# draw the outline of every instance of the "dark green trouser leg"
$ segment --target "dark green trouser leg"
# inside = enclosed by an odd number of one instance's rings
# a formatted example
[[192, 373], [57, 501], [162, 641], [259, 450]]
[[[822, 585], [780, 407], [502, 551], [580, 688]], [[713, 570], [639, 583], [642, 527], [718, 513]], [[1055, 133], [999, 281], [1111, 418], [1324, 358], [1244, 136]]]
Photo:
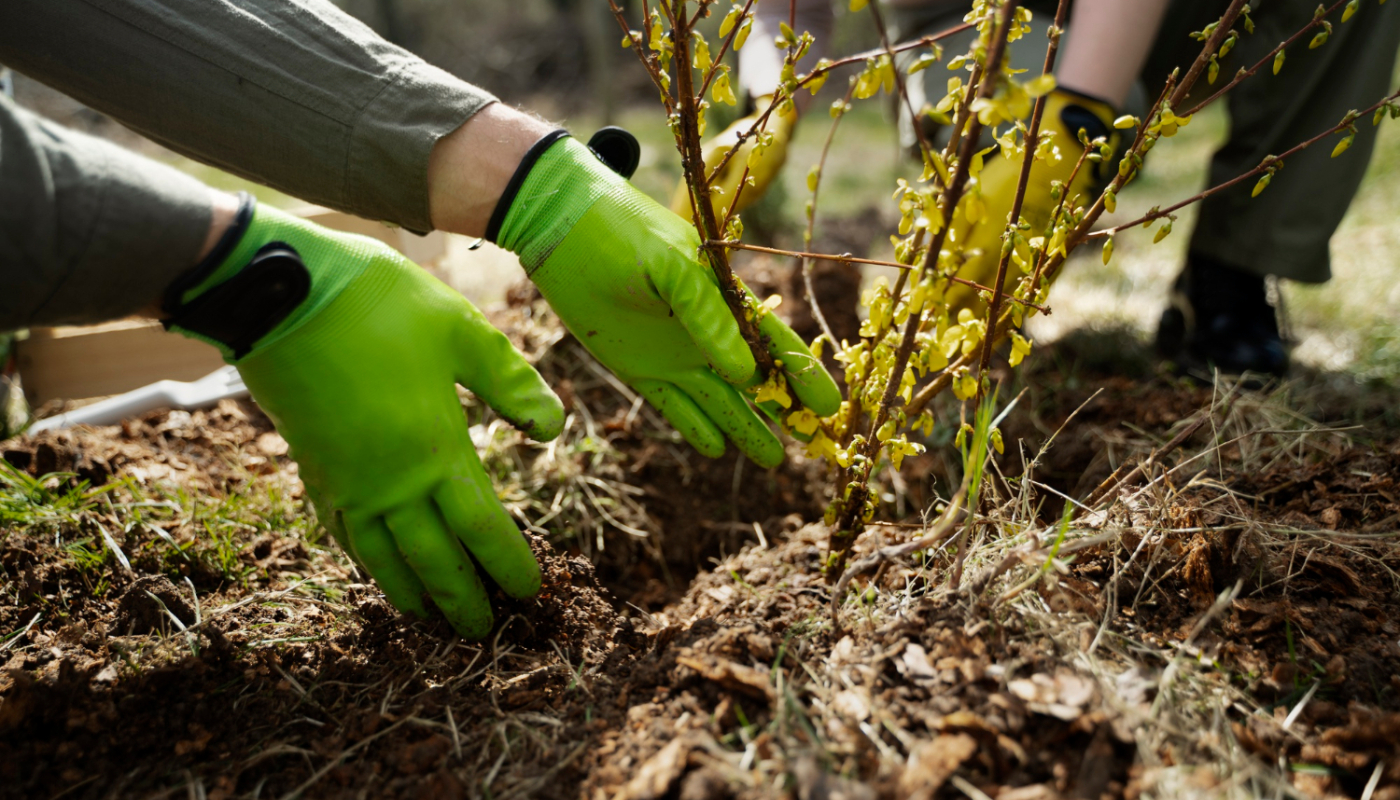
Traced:
[[[1333, 14], [1334, 31], [1327, 44], [1309, 51], [1308, 36], [1287, 50], [1282, 71], [1276, 77], [1267, 66], [1226, 95], [1231, 123], [1229, 139], [1213, 156], [1209, 181], [1215, 186], [1255, 167], [1269, 154], [1276, 155], [1337, 124], [1349, 110], [1365, 108], [1392, 90], [1396, 53], [1400, 46], [1400, 3], [1362, 0], [1359, 10], [1345, 25]], [[1330, 278], [1329, 242], [1361, 183], [1375, 144], [1375, 131], [1368, 116], [1357, 121], [1358, 135], [1350, 150], [1334, 159], [1329, 156], [1338, 137], [1325, 140], [1289, 159], [1264, 192], [1252, 199], [1253, 179], [1203, 201], [1190, 250], [1253, 273], [1316, 283]], [[1215, 88], [1201, 81], [1188, 107], [1222, 85], [1241, 67], [1252, 65], [1309, 21], [1316, 6], [1315, 0], [1265, 0], [1253, 15], [1256, 27], [1223, 62]], [[1178, 0], [1172, 6], [1144, 76], [1150, 89], [1155, 92], [1173, 65], [1186, 69], [1201, 47], [1185, 35], [1218, 17], [1226, 4], [1217, 0]]]

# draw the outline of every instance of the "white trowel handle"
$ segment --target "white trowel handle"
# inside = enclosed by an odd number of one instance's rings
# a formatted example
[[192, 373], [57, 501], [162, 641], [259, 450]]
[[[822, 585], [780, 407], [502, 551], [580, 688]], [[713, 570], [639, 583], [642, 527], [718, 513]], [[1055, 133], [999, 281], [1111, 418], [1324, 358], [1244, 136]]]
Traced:
[[27, 429], [31, 433], [81, 424], [100, 425], [113, 424], [130, 417], [163, 407], [171, 407], [190, 410], [212, 406], [221, 399], [243, 397], [249, 393], [236, 369], [231, 366], [226, 366], [196, 381], [186, 382], [163, 380], [120, 395], [109, 398], [75, 410], [38, 421]]

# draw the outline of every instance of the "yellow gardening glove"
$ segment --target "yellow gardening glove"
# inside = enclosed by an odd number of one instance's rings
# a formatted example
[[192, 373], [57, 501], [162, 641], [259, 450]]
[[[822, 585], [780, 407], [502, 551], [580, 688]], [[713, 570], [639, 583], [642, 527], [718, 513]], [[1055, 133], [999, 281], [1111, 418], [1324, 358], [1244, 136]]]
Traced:
[[[778, 175], [787, 157], [787, 150], [798, 117], [795, 110], [783, 115], [776, 109], [770, 114], [762, 132], [747, 139], [712, 182], [712, 202], [715, 216], [721, 224], [728, 212], [746, 168], [752, 181], [739, 195], [736, 213], [741, 212], [761, 198]], [[756, 113], [738, 120], [702, 146], [706, 171], [713, 170], [737, 141], [740, 135], [748, 131], [771, 103], [772, 96], [764, 96], [755, 100]], [[683, 179], [673, 194], [671, 209], [686, 220], [692, 219], [692, 208], [687, 187]], [[763, 140], [763, 145], [756, 156], [754, 152], [759, 140]]]
[[[1113, 126], [1115, 110], [1103, 102], [1061, 89], [1047, 95], [1041, 130], [1053, 132], [1054, 149], [1048, 158], [1034, 161], [1020, 215], [1032, 228], [1024, 233], [1027, 239], [1043, 235], [1058, 203], [1052, 196], [1052, 181], [1066, 185], [1084, 149], [1076, 135], [1082, 128], [1090, 140], [1103, 136], [1116, 151], [1119, 136]], [[952, 222], [953, 242], [962, 244], [967, 260], [958, 272], [958, 276], [989, 287], [994, 283], [1002, 246], [1001, 239], [1010, 214], [1022, 166], [1022, 155], [1010, 159], [999, 153], [990, 157], [975, 182], [968, 185], [972, 195], [959, 205]], [[1096, 196], [1116, 160], [1107, 156], [1100, 162], [1086, 161], [1068, 188], [1067, 209], [1090, 203]], [[952, 284], [947, 292], [950, 313], [954, 319], [962, 308], [970, 308], [978, 317], [985, 317], [986, 306], [976, 290], [962, 284]], [[1008, 265], [1006, 285], [1012, 287], [1024, 274], [1014, 260]]]

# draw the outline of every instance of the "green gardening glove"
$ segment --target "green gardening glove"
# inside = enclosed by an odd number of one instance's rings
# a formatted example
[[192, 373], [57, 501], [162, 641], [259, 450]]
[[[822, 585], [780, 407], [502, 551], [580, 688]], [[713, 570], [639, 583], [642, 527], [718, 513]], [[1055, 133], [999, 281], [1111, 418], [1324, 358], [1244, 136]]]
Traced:
[[490, 605], [475, 561], [511, 596], [529, 597], [540, 589], [541, 574], [528, 545], [500, 503], [476, 455], [455, 386], [461, 384], [534, 439], [549, 440], [560, 434], [563, 406], [532, 367], [469, 302], [380, 241], [329, 231], [246, 199], [239, 220], [209, 260], [166, 293], [167, 327], [220, 347], [288, 443], [323, 523], [341, 545], [377, 582], [395, 608], [422, 616], [429, 597], [462, 636], [480, 639], [493, 626]]
[[[581, 144], [560, 131], [539, 141], [522, 162], [491, 220], [487, 236], [518, 255], [527, 272], [563, 322], [594, 356], [649, 400], [698, 451], [712, 458], [724, 454], [726, 436], [761, 467], [776, 466], [784, 457], [781, 443], [737, 388], [753, 384], [757, 367], [709, 267], [701, 262], [698, 237], [691, 225], [639, 191]], [[842, 400], [839, 390], [820, 362], [789, 327], [770, 312], [759, 323], [772, 353], [782, 364], [790, 392], [804, 405], [824, 417], [836, 413]]]

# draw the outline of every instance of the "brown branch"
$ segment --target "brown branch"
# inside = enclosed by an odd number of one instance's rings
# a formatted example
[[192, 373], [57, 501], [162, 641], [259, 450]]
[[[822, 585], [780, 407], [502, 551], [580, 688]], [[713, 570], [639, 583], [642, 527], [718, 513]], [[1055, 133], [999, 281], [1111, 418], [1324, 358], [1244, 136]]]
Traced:
[[[863, 264], [889, 267], [907, 271], [915, 271], [922, 268], [897, 262], [857, 257], [846, 254], [841, 255], [791, 250], [755, 245], [728, 240], [708, 241], [706, 245], [746, 250], [775, 255], [788, 256], [799, 258]], [[991, 288], [967, 279], [950, 277], [950, 281], [981, 291], [993, 292]], [[1049, 308], [1005, 294], [1005, 299], [1013, 301], [1046, 314], [1051, 313]]]
[[667, 21], [674, 30], [678, 27], [675, 14], [672, 5], [665, 0], [657, 0], [657, 3], [663, 12]]
[[[693, 70], [691, 65], [689, 31], [683, 28], [673, 28], [674, 61], [676, 65], [676, 92], [679, 105], [679, 130], [676, 137], [681, 154], [686, 180], [691, 192], [701, 240], [708, 241], [720, 238], [721, 230], [715, 217], [713, 205], [709, 200], [709, 179], [706, 173], [698, 125], [698, 107], [693, 84]], [[704, 246], [703, 250], [718, 280], [725, 300], [754, 358], [760, 374], [766, 377], [775, 369], [774, 360], [745, 302], [745, 295], [729, 264], [727, 251], [722, 248]]]
[[1127, 223], [1085, 234], [1084, 240], [1100, 238], [1162, 218], [1184, 207], [1200, 201], [1267, 171], [1271, 167], [1280, 164], [1290, 157], [1351, 126], [1356, 119], [1374, 112], [1384, 105], [1400, 97], [1400, 88], [1396, 91], [1380, 100], [1349, 118], [1285, 151], [1282, 155], [1267, 157], [1255, 168], [1205, 190], [1192, 197], [1174, 204], [1164, 209], [1158, 209]]
[[693, 30], [701, 19], [709, 17], [709, 7], [716, 4], [716, 0], [698, 0], [696, 13], [691, 18], [687, 26]]
[[[842, 113], [835, 115], [829, 128], [817, 166], [816, 179], [813, 188], [804, 240], [804, 244], [810, 247], [813, 237], [821, 182], [824, 176], [827, 159], [838, 127], [845, 115], [844, 106], [851, 102], [856, 84], [856, 80], [851, 80], [842, 101], [843, 105]], [[839, 351], [842, 345], [837, 340], [819, 305], [812, 281], [812, 259], [805, 254], [798, 257], [807, 302], [815, 319], [833, 347]]]
[[1191, 117], [1217, 100], [1244, 80], [1252, 76], [1265, 65], [1271, 63], [1277, 54], [1299, 40], [1314, 28], [1321, 26], [1324, 19], [1346, 4], [1350, 0], [1339, 0], [1288, 39], [1282, 42], [1251, 67], [1238, 71], [1233, 79], [1195, 106], [1188, 112], [1177, 116]]
[[[989, 372], [995, 341], [991, 334], [999, 317], [1003, 289], [1011, 254], [1014, 250], [1014, 231], [1019, 222], [1024, 199], [1038, 146], [1038, 139], [1047, 95], [1042, 95], [1035, 100], [1030, 124], [1023, 141], [1025, 150], [1012, 207], [1003, 236], [1011, 238], [1003, 245], [993, 285], [994, 289], [989, 304], [986, 328], [979, 371], [979, 398], [983, 393], [986, 382], [981, 378]], [[1053, 25], [1049, 35], [1050, 42], [1047, 49], [1043, 67], [1042, 76], [1052, 75], [1067, 11], [1069, 0], [1060, 0]], [[1065, 189], [1068, 193], [1068, 183]]]
[[1211, 57], [1216, 53], [1233, 28], [1234, 23], [1247, 4], [1247, 0], [1232, 0], [1230, 5], [1223, 14], [1217, 26], [1207, 39], [1201, 51], [1169, 100], [1173, 112], [1184, 100], [1209, 62]]
[[[868, 481], [882, 445], [877, 433], [891, 412], [916, 342], [916, 336], [924, 317], [924, 310], [909, 315], [901, 342], [886, 380], [885, 390], [870, 426], [863, 454], [865, 462], [851, 467], [850, 476], [854, 485], [844, 499], [833, 527], [832, 543], [837, 558], [827, 576], [833, 580], [843, 570], [851, 546], [860, 532], [863, 509], [869, 497]], [[969, 115], [957, 121], [967, 127], [953, 179], [942, 194], [944, 223], [932, 241], [920, 273], [920, 280], [933, 271], [950, 227], [954, 211], [962, 196], [974, 150], [981, 132], [981, 124], [977, 117]], [[1006, 0], [1000, 12], [998, 23], [991, 35], [991, 45], [977, 90], [978, 97], [989, 98], [993, 93], [1018, 0]], [[968, 85], [967, 96], [972, 94], [972, 85]]]

